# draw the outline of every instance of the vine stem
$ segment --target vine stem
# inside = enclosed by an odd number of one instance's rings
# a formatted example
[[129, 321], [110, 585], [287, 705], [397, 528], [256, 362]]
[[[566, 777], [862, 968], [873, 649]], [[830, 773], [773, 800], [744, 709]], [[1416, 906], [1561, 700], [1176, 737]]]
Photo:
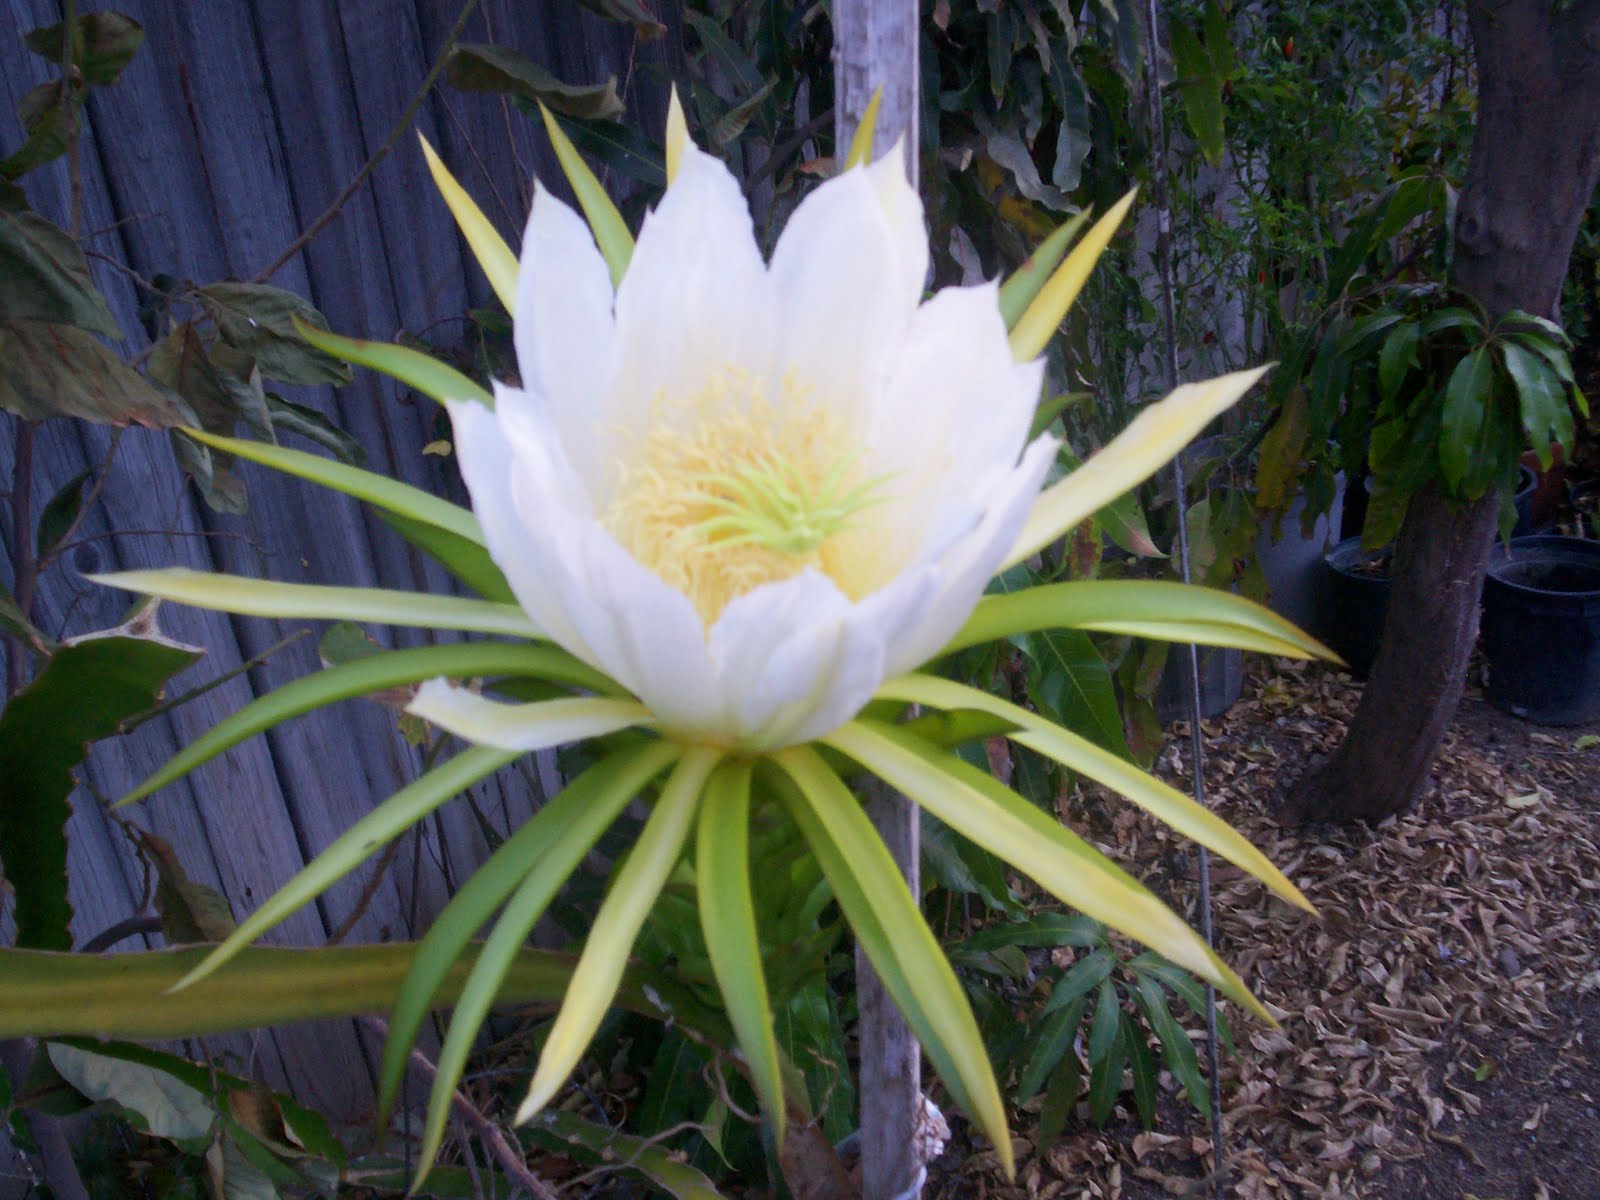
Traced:
[[357, 173], [327, 208], [270, 264], [254, 277], [252, 283], [264, 283], [279, 271], [329, 224], [336, 218], [342, 208], [361, 187], [376, 167], [391, 151], [400, 138], [411, 125], [421, 105], [432, 88], [477, 6], [478, 0], [466, 0], [434, 62], [414, 95], [383, 143], [369, 157]]

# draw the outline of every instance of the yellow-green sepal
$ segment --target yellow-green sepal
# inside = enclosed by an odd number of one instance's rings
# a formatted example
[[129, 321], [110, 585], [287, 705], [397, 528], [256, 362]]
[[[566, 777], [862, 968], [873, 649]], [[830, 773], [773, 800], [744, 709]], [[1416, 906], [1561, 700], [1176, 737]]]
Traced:
[[426, 139], [419, 133], [419, 138], [432, 176], [495, 293], [509, 314], [514, 316], [519, 266], [517, 257], [471, 198], [442, 162]]
[[1008, 331], [1012, 330], [1055, 272], [1065, 254], [1092, 213], [1092, 209], [1085, 208], [1065, 222], [1050, 234], [999, 288], [999, 307]]
[[475, 400], [492, 409], [495, 399], [490, 392], [447, 364], [417, 350], [392, 343], [352, 338], [322, 330], [296, 320], [296, 329], [302, 338], [317, 348], [335, 357], [382, 372], [441, 403], [452, 400]]
[[584, 161], [549, 109], [541, 103], [540, 110], [548, 133], [564, 173], [586, 217], [598, 247], [608, 267], [613, 286], [620, 284], [632, 255], [634, 240], [621, 215], [597, 178]]
[[1131, 207], [1137, 190], [1128, 193], [1091, 227], [1074, 249], [1042, 285], [1011, 328], [1010, 341], [1015, 358], [1020, 362], [1031, 360], [1042, 352], [1081, 290], [1096, 263]]
[[872, 159], [877, 122], [884, 90], [881, 85], [873, 93], [854, 132], [843, 170], [847, 170], [853, 167], [868, 165]]

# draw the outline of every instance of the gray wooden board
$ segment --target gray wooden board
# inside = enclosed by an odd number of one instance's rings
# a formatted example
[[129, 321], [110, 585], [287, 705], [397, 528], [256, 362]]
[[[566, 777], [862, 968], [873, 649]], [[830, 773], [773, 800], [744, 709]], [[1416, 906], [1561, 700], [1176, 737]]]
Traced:
[[[83, 154], [83, 225], [93, 247], [147, 278], [159, 272], [198, 282], [254, 276], [322, 212], [390, 133], [460, 10], [444, 0], [239, 0], [195, 5], [126, 0], [116, 6], [145, 25], [146, 45], [115, 87], [92, 96]], [[77, 633], [117, 623], [130, 598], [84, 584], [79, 571], [176, 564], [297, 581], [445, 590], [450, 581], [356, 503], [245, 465], [251, 510], [239, 518], [207, 511], [175, 465], [166, 436], [133, 428], [121, 438], [110, 485], [80, 534], [89, 539], [41, 580], [37, 615], [47, 631]], [[238, 748], [131, 810], [132, 819], [171, 842], [190, 875], [228, 895], [238, 915], [252, 910], [321, 848], [421, 768], [387, 710], [360, 700], [300, 719]], [[383, 338], [427, 329], [436, 338], [471, 307], [490, 299], [408, 132], [334, 221], [271, 281], [310, 298], [341, 332]], [[512, 46], [569, 79], [630, 78], [631, 119], [650, 129], [661, 123], [671, 37], [650, 45], [570, 4], [484, 0], [464, 36]], [[532, 165], [546, 181], [559, 179], [541, 131], [499, 98], [437, 89], [421, 108], [417, 123], [516, 247]], [[212, 1041], [210, 1047], [339, 1119], [356, 1120], [370, 1110], [373, 1053], [350, 1022], [325, 1022]], [[329, 414], [359, 438], [373, 467], [459, 500], [464, 495], [452, 464], [421, 453], [437, 431], [435, 406], [362, 371], [348, 389], [274, 389]], [[477, 817], [457, 801], [424, 826], [420, 847], [405, 846], [348, 940], [413, 938], [486, 850]], [[314, 636], [127, 737], [95, 747], [83, 777], [104, 798], [123, 794], [185, 743], [265, 690], [316, 668]], [[120, 830], [88, 787], [77, 790], [70, 829], [74, 936], [80, 942], [133, 913], [143, 896], [143, 873]], [[205, 660], [173, 683], [179, 692], [234, 669], [299, 626], [167, 607], [162, 622], [169, 634], [207, 649]], [[36, 0], [0, 0], [0, 150], [19, 144], [16, 101], [53, 71], [20, 44], [23, 31], [60, 20], [59, 6]], [[32, 502], [36, 515], [62, 482], [105, 457], [110, 430], [53, 421], [40, 428]], [[363, 868], [265, 939], [297, 945], [321, 945], [351, 910], [369, 879]], [[507, 772], [473, 790], [480, 812], [501, 833], [524, 820], [537, 800], [529, 772]], [[94, 271], [135, 351], [142, 347], [135, 288], [122, 273], [97, 261]], [[59, 163], [23, 181], [39, 211], [64, 222], [69, 186]], [[0, 479], [12, 478], [13, 423], [0, 441]], [[393, 645], [418, 643], [417, 631], [377, 631]], [[5, 518], [6, 583], [16, 532]]]

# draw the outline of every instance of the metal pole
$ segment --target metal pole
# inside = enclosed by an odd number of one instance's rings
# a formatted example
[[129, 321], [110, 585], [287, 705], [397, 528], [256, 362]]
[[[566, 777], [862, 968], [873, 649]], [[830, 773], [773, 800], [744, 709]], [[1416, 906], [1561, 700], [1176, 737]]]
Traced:
[[[1146, 92], [1152, 140], [1152, 188], [1157, 218], [1157, 250], [1162, 318], [1165, 336], [1165, 383], [1168, 391], [1176, 387], [1178, 374], [1171, 216], [1167, 168], [1167, 147], [1159, 81], [1159, 26], [1156, 0], [1146, 0]], [[1224, 1155], [1220, 1084], [1216, 993], [1213, 985], [1206, 983], [1206, 1020], [1210, 1119], [1212, 1139], [1212, 1192], [1216, 1200], [1224, 1198]], [[1187, 686], [1185, 697], [1190, 725], [1191, 777], [1194, 799], [1203, 807], [1207, 805], [1203, 771], [1204, 753], [1198, 647], [1191, 644], [1179, 648]], [[1182, 582], [1191, 583], [1190, 556], [1186, 523], [1186, 478], [1181, 453], [1171, 462], [1176, 501], [1178, 558]], [[1208, 948], [1214, 945], [1209, 856], [1204, 846], [1199, 848], [1200, 913], [1202, 933]]]

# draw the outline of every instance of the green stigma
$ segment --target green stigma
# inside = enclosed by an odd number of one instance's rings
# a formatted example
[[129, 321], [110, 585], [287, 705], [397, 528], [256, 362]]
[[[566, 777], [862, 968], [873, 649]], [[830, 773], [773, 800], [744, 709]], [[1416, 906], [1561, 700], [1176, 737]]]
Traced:
[[765, 458], [732, 471], [707, 478], [699, 497], [717, 513], [692, 526], [705, 539], [722, 546], [755, 545], [795, 559], [811, 556], [835, 535], [848, 529], [861, 512], [883, 499], [875, 494], [889, 476], [883, 476], [846, 488], [845, 480], [854, 459], [838, 462], [814, 485], [790, 462]]

